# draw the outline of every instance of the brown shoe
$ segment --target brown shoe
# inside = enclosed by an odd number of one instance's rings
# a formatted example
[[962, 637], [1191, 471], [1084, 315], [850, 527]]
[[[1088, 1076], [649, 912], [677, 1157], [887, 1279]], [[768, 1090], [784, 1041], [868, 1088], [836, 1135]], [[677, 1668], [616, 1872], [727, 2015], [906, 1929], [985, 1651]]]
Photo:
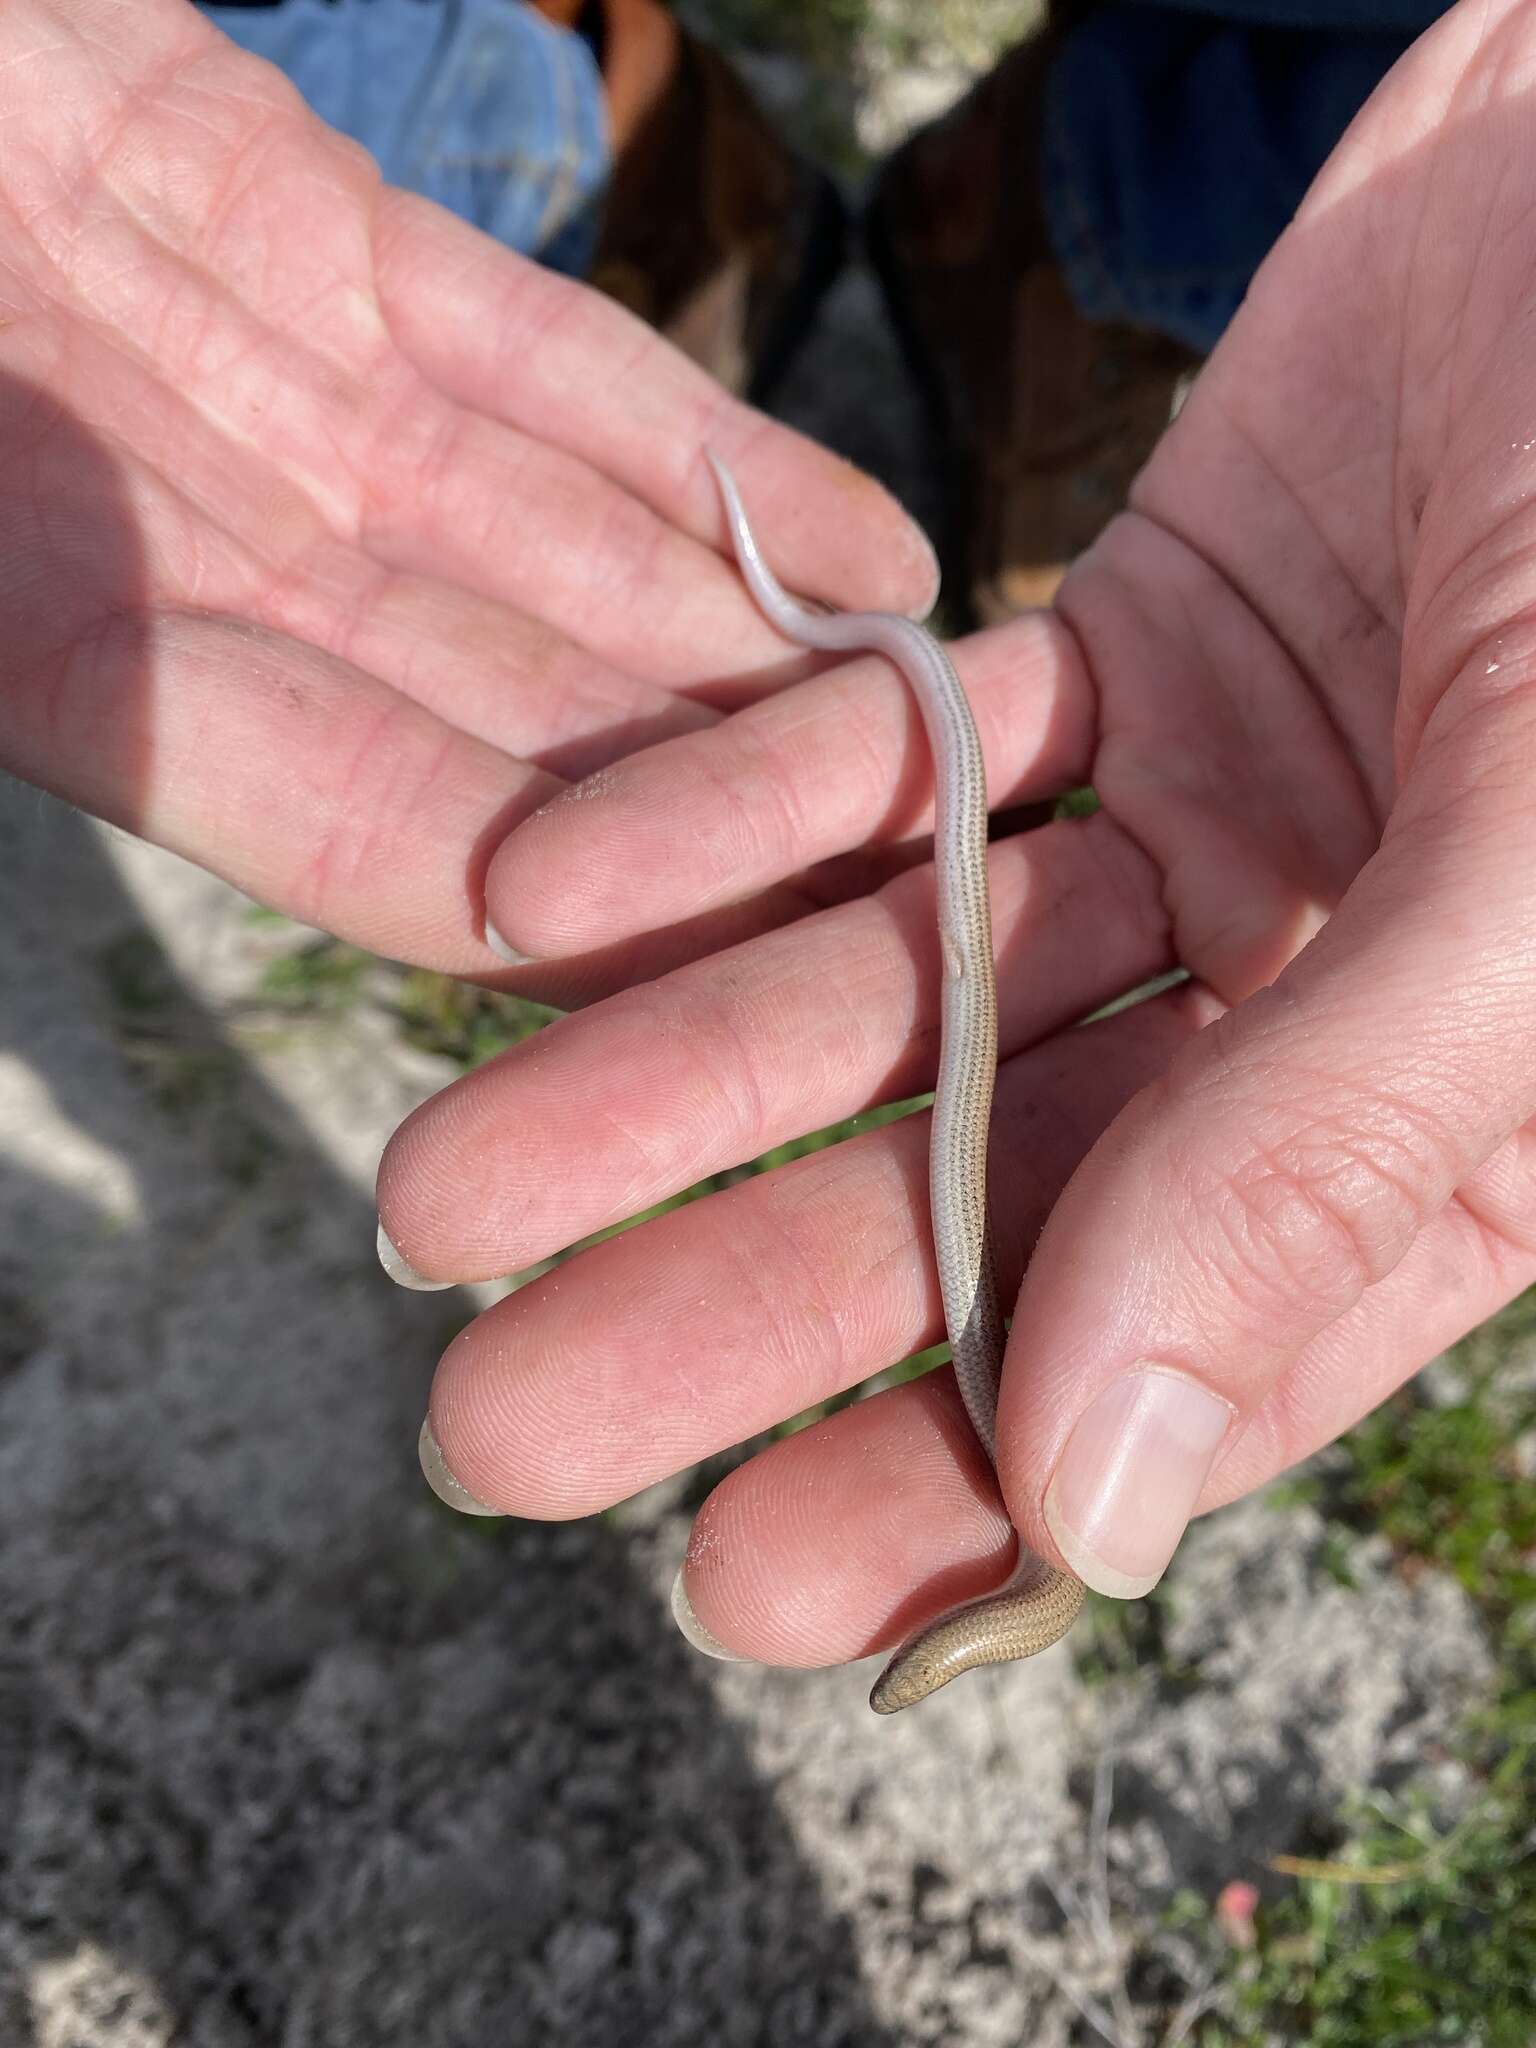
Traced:
[[909, 363], [923, 389], [941, 443], [951, 502], [951, 530], [940, 543], [956, 587], [965, 589], [978, 620], [990, 622], [1050, 601], [1066, 567], [1124, 504], [1131, 483], [1169, 421], [1179, 386], [1200, 360], [1182, 345], [1144, 329], [1088, 322], [1077, 312], [1050, 244], [1039, 193], [1037, 159], [1043, 84], [1054, 45], [1049, 29], [1016, 48], [949, 114], [905, 143], [878, 174], [865, 218], [867, 241]]
[[640, 315], [729, 388], [760, 402], [782, 375], [845, 256], [847, 214], [830, 180], [793, 155], [779, 139], [735, 73], [719, 54], [680, 26], [656, 0], [604, 0], [584, 11], [582, 25], [594, 38], [604, 76], [615, 143], [615, 166], [590, 282]]

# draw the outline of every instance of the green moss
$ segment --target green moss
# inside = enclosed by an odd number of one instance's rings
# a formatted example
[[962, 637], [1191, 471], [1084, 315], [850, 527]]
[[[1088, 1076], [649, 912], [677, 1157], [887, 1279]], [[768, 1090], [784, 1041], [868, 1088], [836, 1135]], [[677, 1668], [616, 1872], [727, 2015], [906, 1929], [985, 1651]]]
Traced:
[[1437, 1830], [1424, 1794], [1375, 1799], [1355, 1809], [1339, 1848], [1327, 1859], [1278, 1859], [1295, 1890], [1258, 1916], [1258, 1948], [1235, 1968], [1229, 2019], [1209, 2022], [1200, 2038], [1206, 2043], [1298, 2041], [1316, 2048], [1420, 2048], [1420, 2044], [1455, 2043], [1458, 2048], [1529, 2048], [1536, 2035], [1536, 1800], [1528, 1739], [1506, 1747], [1469, 1814], [1454, 1828]]
[[362, 996], [366, 979], [376, 964], [373, 954], [330, 937], [318, 936], [270, 960], [261, 974], [257, 991], [266, 1003], [289, 1011], [311, 1013], [345, 1011]]
[[1436, 1404], [1418, 1384], [1405, 1389], [1345, 1436], [1322, 1474], [1287, 1490], [1291, 1502], [1303, 1494], [1324, 1514], [1339, 1559], [1363, 1529], [1384, 1533], [1405, 1573], [1433, 1567], [1452, 1573], [1483, 1613], [1501, 1655], [1497, 1685], [1464, 1729], [1459, 1752], [1478, 1789], [1465, 1816], [1451, 1828], [1439, 1822], [1430, 1781], [1358, 1800], [1341, 1819], [1338, 1844], [1326, 1858], [1278, 1858], [1274, 1867], [1292, 1887], [1258, 1915], [1256, 1950], [1226, 1962], [1225, 2018], [1204, 2023], [1203, 2044], [1305, 2042], [1313, 2048], [1415, 2048], [1442, 2041], [1463, 2048], [1529, 2048], [1536, 2036], [1536, 1487], [1523, 1470], [1519, 1444], [1536, 1426], [1536, 1390], [1506, 1368], [1529, 1346], [1536, 1319], [1535, 1289], [1458, 1346], [1449, 1361], [1455, 1397]]
[[1432, 1564], [1453, 1574], [1498, 1630], [1527, 1631], [1536, 1597], [1536, 1485], [1523, 1466], [1522, 1442], [1536, 1432], [1536, 1388], [1506, 1370], [1510, 1357], [1529, 1345], [1536, 1325], [1536, 1290], [1532, 1290], [1456, 1348], [1448, 1363], [1458, 1396], [1447, 1401], [1432, 1400], [1422, 1382], [1411, 1383], [1348, 1433], [1341, 1443], [1342, 1456], [1314, 1494], [1324, 1514], [1339, 1525], [1384, 1533], [1405, 1570]]
[[468, 1071], [534, 1034], [560, 1014], [528, 999], [482, 989], [440, 973], [414, 969], [403, 976], [396, 1000], [397, 1013], [410, 1044], [451, 1059]]

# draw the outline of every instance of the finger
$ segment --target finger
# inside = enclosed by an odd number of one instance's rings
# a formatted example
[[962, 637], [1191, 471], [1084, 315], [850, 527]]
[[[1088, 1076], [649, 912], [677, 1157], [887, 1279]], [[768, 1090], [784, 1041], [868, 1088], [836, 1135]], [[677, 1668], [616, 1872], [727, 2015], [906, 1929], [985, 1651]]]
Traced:
[[197, 861], [267, 904], [389, 956], [514, 986], [551, 1003], [574, 1003], [734, 943], [804, 911], [805, 904], [782, 891], [694, 921], [656, 940], [607, 949], [553, 971], [512, 976], [484, 940], [483, 879], [486, 860], [514, 817], [554, 786], [552, 778], [453, 728], [375, 678], [315, 648], [238, 620], [173, 613], [110, 619], [87, 629], [73, 619], [61, 644], [48, 650], [39, 613], [24, 668], [6, 677], [7, 713], [0, 730], [0, 765], [68, 801]]
[[[879, 895], [835, 908], [622, 995], [583, 1016], [568, 1018], [445, 1090], [410, 1117], [387, 1145], [378, 1179], [384, 1231], [420, 1274], [440, 1280], [481, 1278], [520, 1269], [781, 1142], [931, 1086], [937, 1050], [940, 984], [932, 869], [891, 882]], [[1005, 1058], [1171, 965], [1157, 875], [1143, 854], [1104, 816], [1023, 834], [991, 848], [995, 941], [1000, 969], [1000, 1042]], [[565, 1172], [549, 1173], [545, 1162], [569, 1150], [571, 1104], [582, 1104], [582, 1145]]]
[[[783, 576], [793, 588], [848, 608], [926, 612], [937, 591], [937, 570], [931, 546], [883, 488], [841, 459], [729, 397], [718, 384], [627, 311], [595, 292], [526, 262], [424, 200], [390, 191], [381, 204], [376, 230], [379, 288], [393, 338], [442, 392], [483, 414], [552, 444], [606, 477], [665, 521], [713, 548], [724, 539], [717, 489], [700, 455], [707, 444], [724, 456], [774, 541]], [[619, 390], [622, 404], [594, 403], [597, 395]]]
[[[1019, 1523], [1099, 1590], [1131, 1597], [1157, 1581], [1188, 1518], [1222, 1486], [1221, 1462], [1272, 1400], [1283, 1399], [1305, 1350], [1393, 1274], [1422, 1234], [1536, 1110], [1531, 1034], [1536, 1017], [1536, 947], [1529, 916], [1536, 871], [1527, 795], [1536, 767], [1536, 693], [1519, 683], [1496, 697], [1478, 654], [1436, 710], [1385, 840], [1329, 922], [1272, 987], [1242, 1005], [1176, 1061], [1167, 1078], [1130, 1107], [1075, 1178], [1049, 1223], [1014, 1319], [999, 1420], [1000, 1470]], [[1412, 1316], [1395, 1326], [1402, 1372], [1423, 1353]], [[1516, 669], [1536, 667], [1536, 644], [1506, 633], [1501, 649]]]
[[[717, 721], [717, 712], [609, 666], [545, 623], [436, 579], [389, 571], [331, 533], [297, 489], [275, 485], [258, 458], [189, 423], [185, 404], [150, 382], [137, 382], [133, 417], [148, 436], [180, 450], [174, 478], [91, 435], [23, 378], [0, 376], [0, 444], [11, 451], [0, 493], [1, 589], [13, 608], [6, 652], [9, 705], [20, 677], [51, 658], [72, 635], [88, 640], [109, 620], [149, 611], [249, 618], [371, 673], [461, 730], [550, 773], [521, 779], [530, 806], [559, 788], [558, 776], [592, 771], [627, 749]], [[209, 749], [216, 755], [228, 704], [222, 696], [203, 703]], [[114, 735], [104, 730], [57, 736], [112, 757]], [[91, 709], [91, 724], [107, 721], [128, 700], [110, 697]], [[124, 734], [119, 751], [125, 776], [144, 765]], [[246, 534], [253, 506], [261, 511], [260, 531]]]
[[159, 526], [186, 529], [174, 542], [152, 528], [167, 578], [192, 587], [198, 603], [234, 609], [232, 588], [250, 592], [246, 603], [291, 604], [329, 634], [357, 613], [387, 574], [454, 587], [509, 617], [508, 633], [533, 659], [568, 646], [593, 664], [668, 690], [680, 685], [730, 701], [779, 687], [811, 666], [773, 634], [722, 557], [583, 464], [527, 435], [461, 412], [395, 362], [358, 361], [341, 370], [296, 345], [276, 347], [255, 314], [229, 304], [215, 282], [193, 279], [184, 291], [207, 298], [206, 317], [230, 328], [229, 345], [277, 354], [257, 442], [231, 416], [228, 396], [205, 390], [206, 369], [186, 370], [171, 351], [148, 366], [120, 334], [105, 343], [89, 334], [81, 344], [79, 424], [100, 429], [137, 492], [134, 454], [147, 475]]
[[[913, 1117], [803, 1158], [605, 1241], [512, 1294], [463, 1331], [441, 1360], [431, 1395], [431, 1422], [451, 1474], [479, 1500], [509, 1512], [555, 1519], [589, 1513], [838, 1392], [933, 1340], [943, 1327], [927, 1210], [927, 1117]], [[998, 1190], [1001, 1265], [1016, 1278], [1024, 1248], [1076, 1159], [1120, 1104], [1203, 1015], [1176, 994], [1051, 1042], [1003, 1070], [998, 1152], [1008, 1163]]]
[[1401, 1386], [1406, 1379], [1536, 1281], [1536, 1137], [1527, 1129], [1501, 1148], [1460, 1190], [1413, 1244], [1387, 1280], [1365, 1292], [1355, 1310], [1326, 1327], [1299, 1356], [1221, 1459], [1201, 1503], [1202, 1512], [1241, 1496], [1331, 1442]]
[[[617, 477], [561, 444], [562, 426], [576, 426], [600, 452], [651, 366], [629, 363], [638, 326], [579, 286], [554, 279], [425, 202], [393, 196], [420, 234], [388, 239], [408, 270], [438, 239], [477, 251], [499, 285], [469, 297], [476, 318], [498, 318], [506, 301], [537, 300], [521, 328], [528, 359], [514, 345], [495, 364], [503, 405], [470, 411], [402, 357], [369, 301], [369, 228], [392, 213], [365, 155], [317, 122], [278, 74], [205, 31], [186, 46], [186, 71], [158, 95], [156, 147], [118, 150], [100, 173], [117, 213], [110, 232], [81, 236], [57, 209], [48, 209], [45, 254], [109, 321], [111, 340], [89, 344], [112, 358], [110, 427], [153, 461], [163, 446], [202, 441], [237, 469], [274, 464], [328, 528], [399, 568], [459, 583], [545, 621], [617, 668], [660, 684], [732, 692], [748, 670], [762, 689], [808, 668], [797, 654], [791, 663], [717, 551], [718, 507], [691, 533], [677, 523], [675, 486], [657, 487], [654, 470], [700, 471], [686, 495], [708, 499], [713, 489], [698, 447], [633, 446]], [[808, 523], [824, 567], [839, 534], [861, 525], [866, 537], [839, 548], [846, 565], [885, 549], [906, 563], [928, 555], [908, 602], [932, 596], [932, 556], [883, 492], [831, 457], [722, 399], [724, 430], [761, 472], [787, 524]], [[563, 354], [547, 286], [576, 306], [592, 298], [608, 342], [587, 353], [593, 380], [558, 403], [533, 366]], [[161, 403], [185, 418], [170, 443], [126, 401], [126, 387], [158, 386]], [[218, 169], [254, 141], [258, 127], [263, 177], [224, 193]], [[298, 243], [283, 234], [283, 204], [319, 205], [312, 236]], [[393, 272], [394, 289], [420, 317], [421, 278]], [[519, 425], [505, 413], [506, 395], [527, 378]], [[624, 377], [625, 406], [592, 403]], [[249, 255], [281, 246], [278, 272]], [[660, 342], [654, 374], [666, 381], [669, 354]], [[270, 471], [255, 511], [269, 513]], [[223, 203], [211, 220], [207, 195], [218, 189]], [[691, 370], [698, 395], [713, 388]], [[45, 260], [40, 281], [58, 288]]]
[[[722, 724], [633, 755], [530, 816], [496, 853], [487, 880], [489, 914], [497, 930], [521, 954], [543, 960], [665, 926], [685, 913], [732, 901], [860, 844], [915, 835], [931, 823], [932, 769], [928, 745], [911, 691], [889, 663], [872, 658], [847, 664], [739, 713]], [[1051, 613], [1041, 613], [959, 644], [952, 652], [977, 716], [993, 807], [1057, 793], [1086, 775], [1093, 737], [1093, 696], [1071, 637]]]
[[688, 697], [627, 674], [576, 645], [545, 622], [437, 579], [384, 570], [352, 548], [312, 550], [302, 579], [281, 582], [269, 593], [251, 584], [248, 607], [262, 622], [327, 649], [399, 689], [447, 723], [548, 774], [546, 794], [635, 750], [718, 722], [720, 714]]
[[479, 877], [490, 844], [518, 807], [549, 788], [553, 779], [448, 726], [380, 681], [311, 646], [236, 620], [176, 613], [110, 620], [35, 661], [13, 690], [0, 745], [9, 770], [151, 840], [206, 863], [255, 896], [304, 920], [398, 956], [487, 971], [498, 965], [480, 930]]
[[757, 610], [733, 569], [711, 545], [678, 528], [590, 466], [533, 434], [424, 403], [411, 419], [397, 422], [359, 532], [367, 551], [392, 565], [459, 584], [538, 618], [617, 668], [721, 704], [746, 701], [808, 673], [813, 663], [798, 650], [788, 650]]
[[1016, 1543], [991, 1466], [965, 1416], [952, 1375], [945, 1370], [863, 1400], [758, 1452], [714, 1489], [695, 1518], [680, 1582], [689, 1610], [715, 1643], [740, 1658], [797, 1669], [848, 1662], [895, 1641], [929, 1617], [1002, 1582]]
[[[509, 726], [515, 713], [489, 704], [498, 680], [528, 686], [516, 715], [526, 737], [547, 742], [562, 729], [558, 710], [541, 725], [537, 682], [520, 664], [548, 660], [562, 684], [588, 691], [562, 753], [623, 745], [626, 723], [692, 715], [665, 693], [635, 693], [547, 633], [519, 644], [513, 621], [506, 664], [487, 686], [471, 663], [500, 637], [482, 602], [434, 585], [385, 577], [336, 540], [288, 493], [278, 522], [307, 560], [290, 575], [237, 540], [238, 517], [210, 531], [192, 504], [218, 503], [217, 467], [198, 437], [185, 491], [128, 458], [116, 463], [28, 385], [0, 380], [0, 436], [15, 452], [0, 493], [0, 592], [14, 626], [4, 650], [2, 760], [13, 772], [200, 862], [266, 902], [383, 952], [477, 977], [507, 979], [505, 962], [484, 943], [483, 880], [488, 853], [514, 820], [560, 786], [556, 778], [469, 735], [455, 722], [461, 698]], [[514, 980], [520, 990], [561, 1005], [577, 1004], [805, 913], [807, 899], [782, 889], [682, 925], [654, 941], [626, 942]], [[337, 651], [378, 654], [387, 675], [368, 674]], [[249, 621], [290, 620], [312, 643]], [[446, 722], [410, 697], [442, 703]]]
[[[837, 1663], [887, 1648], [952, 1605], [1000, 1585], [1010, 1566], [1015, 1541], [991, 1471], [962, 1412], [950, 1373], [934, 1373], [853, 1406], [762, 1451], [724, 1479], [698, 1511], [681, 1580], [688, 1606], [708, 1636], [734, 1656], [799, 1668]], [[1528, 1202], [1536, 1160], [1524, 1161], [1523, 1243], [1517, 1246], [1456, 1204], [1420, 1240], [1387, 1282], [1310, 1347], [1235, 1446], [1205, 1507], [1240, 1496], [1330, 1440], [1396, 1389], [1405, 1377], [1536, 1279], [1536, 1235]], [[1514, 1186], [1507, 1179], [1497, 1203], [1509, 1221]]]

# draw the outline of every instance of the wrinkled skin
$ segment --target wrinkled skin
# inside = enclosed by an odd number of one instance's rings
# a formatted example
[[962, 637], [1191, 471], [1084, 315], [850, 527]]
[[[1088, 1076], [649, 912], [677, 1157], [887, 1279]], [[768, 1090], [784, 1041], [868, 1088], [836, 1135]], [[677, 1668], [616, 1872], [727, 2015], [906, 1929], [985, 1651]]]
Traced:
[[[210, 866], [269, 902], [386, 952], [466, 973], [498, 970], [482, 939], [484, 862], [509, 826], [567, 783], [664, 734], [696, 730], [796, 670], [715, 551], [716, 488], [695, 457], [702, 436], [728, 444], [810, 583], [872, 602], [922, 605], [932, 594], [932, 553], [881, 491], [850, 468], [746, 410], [608, 302], [519, 260], [431, 204], [382, 187], [369, 157], [315, 120], [279, 74], [236, 49], [182, 0], [5, 0], [0, 28], [0, 591], [8, 621], [0, 670], [0, 764]], [[789, 889], [658, 945], [589, 961], [549, 982], [566, 1003], [805, 909], [808, 898]]]
[[[147, 310], [144, 251], [112, 239], [87, 172], [6, 173], [7, 238], [53, 239], [78, 268], [82, 366], [106, 322], [134, 338], [117, 403], [95, 406], [99, 360], [62, 402], [128, 444], [150, 604], [114, 595], [72, 653], [8, 675], [2, 746], [16, 767], [191, 853], [257, 892], [389, 950], [479, 973], [479, 905], [531, 965], [506, 981], [556, 1001], [619, 990], [428, 1103], [390, 1145], [379, 1179], [384, 1225], [420, 1271], [444, 1282], [511, 1271], [785, 1137], [924, 1087], [933, 1071], [937, 983], [929, 875], [903, 869], [923, 831], [927, 768], [920, 728], [896, 678], [864, 660], [776, 689], [795, 673], [704, 544], [720, 538], [700, 447], [721, 433], [756, 527], [785, 580], [842, 605], [922, 602], [925, 567], [884, 503], [690, 382], [666, 354], [412, 202], [377, 195], [357, 154], [320, 140], [348, 290], [314, 298], [308, 241], [278, 298], [303, 342], [275, 382], [262, 336], [212, 347], [213, 318], [249, 303], [240, 208], [284, 212], [248, 71], [227, 95], [255, 139], [234, 149], [205, 109], [156, 125], [180, 90], [152, 63], [75, 142], [127, 167], [126, 209], [180, 257]], [[1041, 1503], [1066, 1439], [1095, 1394], [1141, 1359], [1167, 1360], [1229, 1401], [1235, 1418], [1198, 1508], [1232, 1500], [1322, 1444], [1536, 1275], [1536, 918], [1536, 129], [1536, 13], [1509, 5], [1457, 11], [1408, 54], [1340, 147], [1117, 522], [1043, 613], [956, 649], [984, 733], [994, 805], [1093, 781], [1102, 812], [994, 846], [1003, 1055], [992, 1179], [1006, 1286], [1022, 1286], [1000, 1412], [1000, 1478], [1012, 1520], [1051, 1559]], [[603, 1245], [476, 1320], [442, 1361], [431, 1410], [449, 1465], [480, 1498], [523, 1515], [582, 1515], [851, 1383], [938, 1335], [919, 1118], [734, 1187]], [[855, 1657], [1002, 1575], [1009, 1523], [943, 1374], [852, 1407], [747, 1462], [705, 1504], [690, 1553], [688, 1592], [705, 1627], [733, 1652], [798, 1665]], [[5, 551], [5, 598], [58, 620], [56, 553]], [[0, 333], [11, 370], [53, 392], [67, 356], [28, 321]], [[1073, 1020], [1177, 962], [1188, 985], [1081, 1032]], [[604, 341], [631, 351], [622, 421], [593, 399]], [[153, 746], [103, 746], [116, 690]], [[114, 10], [21, 0], [22, 21], [105, 20]], [[513, 757], [591, 778], [566, 802]], [[157, 622], [124, 676], [123, 620]], [[523, 357], [553, 323], [563, 341], [530, 373]], [[174, 464], [155, 450], [195, 396]], [[220, 260], [235, 286], [197, 296]], [[309, 767], [272, 779], [276, 747]], [[5, 432], [33, 447], [40, 414]]]

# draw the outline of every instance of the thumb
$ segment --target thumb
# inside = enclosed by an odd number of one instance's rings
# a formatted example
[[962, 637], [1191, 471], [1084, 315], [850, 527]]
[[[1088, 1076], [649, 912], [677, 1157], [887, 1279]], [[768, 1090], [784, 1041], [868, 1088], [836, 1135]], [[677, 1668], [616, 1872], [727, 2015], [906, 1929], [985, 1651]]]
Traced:
[[1222, 1016], [1182, 1050], [1164, 1077], [1132, 1102], [1084, 1161], [1043, 1232], [1014, 1317], [999, 1413], [999, 1476], [1021, 1534], [1104, 1593], [1136, 1598], [1158, 1581], [1192, 1513], [1242, 1493], [1326, 1441], [1536, 1274], [1536, 1145], [1517, 1136], [1536, 1110], [1536, 839], [1529, 798], [1536, 781], [1536, 696], [1529, 687], [1497, 703], [1449, 692], [1435, 714], [1381, 845], [1328, 923], [1274, 984]]

